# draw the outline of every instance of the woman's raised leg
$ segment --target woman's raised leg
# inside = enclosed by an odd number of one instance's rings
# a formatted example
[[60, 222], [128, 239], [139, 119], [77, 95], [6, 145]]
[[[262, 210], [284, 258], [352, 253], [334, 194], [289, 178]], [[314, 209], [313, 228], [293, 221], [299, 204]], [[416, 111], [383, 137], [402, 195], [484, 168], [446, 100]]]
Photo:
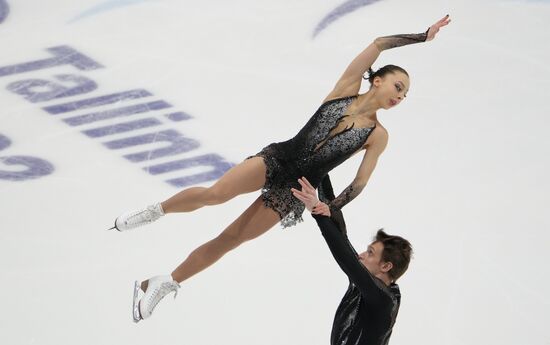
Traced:
[[192, 187], [184, 190], [178, 193], [161, 203], [164, 213], [185, 212], [189, 212], [207, 205], [214, 205], [223, 203], [238, 195], [259, 190], [265, 183], [266, 166], [262, 157], [254, 157], [246, 160], [228, 170], [213, 186], [207, 188], [203, 187]]
[[167, 213], [180, 212], [189, 212], [207, 205], [213, 205], [222, 203], [238, 195], [255, 191], [260, 189], [265, 183], [266, 166], [262, 157], [254, 157], [246, 160], [228, 170], [214, 185], [208, 188], [202, 187], [194, 187], [183, 190], [162, 203], [158, 203], [150, 205], [140, 210], [127, 212], [116, 218], [114, 227], [110, 228], [120, 231], [130, 230], [155, 221], [163, 215]]

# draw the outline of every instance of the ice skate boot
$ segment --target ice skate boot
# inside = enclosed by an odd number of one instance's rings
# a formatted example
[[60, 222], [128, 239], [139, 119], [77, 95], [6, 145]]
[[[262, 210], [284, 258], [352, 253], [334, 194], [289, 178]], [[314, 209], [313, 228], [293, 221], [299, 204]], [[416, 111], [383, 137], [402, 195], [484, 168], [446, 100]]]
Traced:
[[146, 208], [135, 211], [125, 213], [120, 216], [116, 218], [114, 227], [110, 228], [109, 230], [115, 229], [119, 231], [124, 231], [136, 228], [137, 227], [154, 222], [165, 214], [160, 203], [156, 204], [150, 205]]
[[141, 298], [139, 298], [141, 289], [140, 285], [136, 280], [134, 287], [133, 305], [132, 309], [133, 319], [136, 323], [151, 316], [154, 309], [159, 302], [167, 295], [172, 292], [175, 292], [174, 297], [175, 299], [177, 295], [177, 291], [180, 287], [178, 283], [171, 278], [170, 274], [165, 276], [156, 276], [148, 280], [146, 290]]

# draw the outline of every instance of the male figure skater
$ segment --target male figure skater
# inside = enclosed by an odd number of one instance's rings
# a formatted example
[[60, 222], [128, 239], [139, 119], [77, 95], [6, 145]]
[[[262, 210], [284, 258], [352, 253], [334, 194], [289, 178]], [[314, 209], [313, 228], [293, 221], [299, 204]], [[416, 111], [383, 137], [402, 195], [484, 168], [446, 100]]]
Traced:
[[384, 345], [388, 344], [397, 315], [400, 303], [400, 293], [399, 288], [395, 281], [407, 270], [412, 252], [411, 244], [401, 237], [389, 235], [379, 229], [375, 238], [366, 251], [358, 255], [350, 243], [340, 222], [338, 227], [331, 217], [330, 208], [324, 203], [318, 200], [314, 189], [306, 179], [299, 179], [302, 190], [292, 189], [294, 196], [301, 200], [315, 219], [336, 261], [349, 278], [349, 286], [336, 312], [331, 335], [331, 345]]

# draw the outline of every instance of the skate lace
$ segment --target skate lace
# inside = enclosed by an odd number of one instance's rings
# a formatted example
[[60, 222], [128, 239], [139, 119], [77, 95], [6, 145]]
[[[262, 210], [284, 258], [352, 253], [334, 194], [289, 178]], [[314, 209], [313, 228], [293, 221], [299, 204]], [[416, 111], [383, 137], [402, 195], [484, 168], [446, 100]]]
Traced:
[[156, 214], [154, 206], [148, 206], [146, 209], [134, 212], [134, 213], [129, 215], [126, 220], [125, 222], [127, 225], [131, 225], [138, 224], [144, 221], [151, 222], [159, 218], [161, 216], [156, 216]]
[[180, 285], [174, 281], [170, 282], [163, 282], [160, 286], [156, 287], [148, 301], [148, 305], [151, 313], [152, 313], [157, 304], [168, 294], [173, 291], [175, 292], [174, 299], [176, 298]]

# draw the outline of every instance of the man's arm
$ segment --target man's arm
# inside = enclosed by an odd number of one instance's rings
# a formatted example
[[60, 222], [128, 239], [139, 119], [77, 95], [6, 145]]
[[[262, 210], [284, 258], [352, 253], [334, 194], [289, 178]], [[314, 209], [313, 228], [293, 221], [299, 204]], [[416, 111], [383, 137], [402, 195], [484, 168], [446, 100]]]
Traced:
[[[318, 195], [319, 201], [328, 205], [335, 199], [333, 188], [331, 183], [329, 175], [327, 174], [320, 183], [318, 187]], [[345, 221], [341, 210], [334, 209], [330, 211], [330, 217], [334, 222], [337, 225], [338, 229], [346, 235], [347, 231]]]
[[315, 219], [328, 246], [333, 256], [343, 271], [349, 278], [361, 291], [368, 302], [375, 304], [380, 301], [381, 295], [381, 291], [370, 272], [360, 263], [356, 252], [345, 235], [338, 229], [336, 225], [329, 217], [320, 215], [312, 215]]

